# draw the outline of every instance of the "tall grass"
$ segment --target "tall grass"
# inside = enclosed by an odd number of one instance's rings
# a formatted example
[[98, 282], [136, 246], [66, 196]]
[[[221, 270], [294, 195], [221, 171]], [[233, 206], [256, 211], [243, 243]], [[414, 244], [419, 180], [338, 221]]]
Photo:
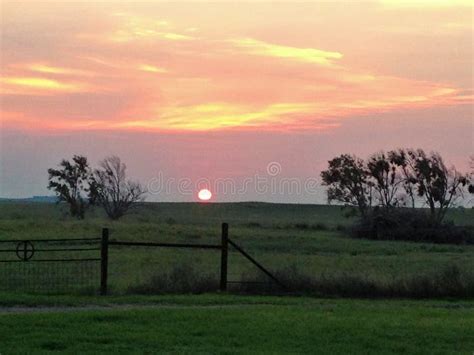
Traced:
[[[427, 273], [413, 276], [394, 278], [387, 280], [348, 273], [311, 275], [303, 272], [293, 265], [286, 268], [278, 270], [273, 274], [285, 287], [281, 287], [269, 279], [266, 275], [259, 273], [244, 273], [241, 277], [242, 283], [234, 283], [229, 285], [229, 292], [244, 294], [277, 294], [308, 295], [326, 297], [388, 298], [414, 298], [418, 299], [439, 298], [474, 298], [474, 274], [462, 270], [456, 265], [450, 265], [437, 272]], [[170, 272], [154, 274], [147, 282], [129, 288], [127, 292], [132, 294], [201, 293], [218, 291], [219, 283], [215, 276], [201, 272], [188, 263], [180, 263], [171, 268]]]
[[303, 272], [294, 266], [275, 271], [276, 278], [285, 285], [285, 289], [271, 282], [265, 275], [243, 275], [243, 279], [250, 281], [233, 288], [233, 291], [244, 293], [283, 294], [287, 293], [303, 295], [370, 298], [474, 298], [474, 273], [462, 270], [454, 264], [444, 268], [439, 271], [397, 278], [393, 277], [388, 280], [349, 273], [312, 275]]
[[155, 274], [146, 282], [139, 285], [131, 286], [128, 288], [127, 293], [136, 294], [153, 294], [176, 293], [192, 293], [197, 294], [207, 292], [212, 292], [217, 290], [219, 286], [219, 281], [210, 274], [202, 272], [193, 267], [191, 263], [180, 263], [173, 266], [169, 272]]

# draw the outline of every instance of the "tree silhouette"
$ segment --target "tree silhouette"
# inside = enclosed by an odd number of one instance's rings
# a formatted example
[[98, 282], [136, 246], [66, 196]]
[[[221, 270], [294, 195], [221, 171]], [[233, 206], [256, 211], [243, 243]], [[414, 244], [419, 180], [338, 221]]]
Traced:
[[469, 193], [474, 194], [474, 156], [471, 156], [470, 159], [470, 174], [469, 172], [470, 179], [470, 183], [468, 189]]
[[123, 216], [133, 204], [144, 199], [145, 189], [137, 182], [126, 179], [126, 165], [122, 163], [119, 157], [112, 156], [105, 159], [99, 164], [99, 168], [94, 171], [93, 178], [94, 182], [92, 186], [92, 193], [97, 204], [102, 206], [110, 218], [115, 220]]
[[376, 197], [380, 206], [387, 208], [398, 206], [401, 201], [401, 197], [399, 193], [399, 189], [403, 184], [404, 180], [397, 164], [390, 158], [391, 154], [390, 151], [388, 155], [383, 152], [379, 152], [370, 157], [367, 163], [367, 169], [370, 183], [375, 191]]
[[416, 150], [408, 150], [407, 154], [412, 163], [418, 197], [423, 197], [429, 208], [432, 220], [436, 224], [440, 224], [444, 218], [448, 209], [454, 205], [459, 198], [463, 196], [464, 188], [469, 185], [469, 175], [458, 172], [454, 167], [448, 169], [439, 153], [434, 152], [430, 154], [426, 154], [422, 149]]
[[327, 194], [329, 202], [338, 201], [351, 206], [357, 206], [360, 214], [365, 215], [372, 203], [372, 193], [370, 184], [368, 182], [368, 172], [363, 161], [357, 157], [347, 154], [343, 154], [338, 157], [334, 158], [328, 162], [328, 169], [320, 173], [323, 181], [323, 185], [328, 186]]
[[399, 149], [387, 152], [391, 163], [398, 167], [397, 168], [401, 176], [403, 188], [407, 196], [410, 200], [411, 207], [414, 208], [416, 207], [416, 195], [417, 197], [415, 182], [416, 184], [416, 179], [414, 173], [414, 167], [413, 162], [408, 155], [405, 149]]
[[55, 191], [59, 201], [63, 201], [69, 204], [70, 210], [70, 214], [78, 218], [83, 219], [88, 206], [93, 203], [93, 196], [91, 192], [92, 174], [85, 156], [75, 155], [71, 162], [63, 159], [59, 165], [59, 169], [48, 168], [49, 180], [48, 189]]

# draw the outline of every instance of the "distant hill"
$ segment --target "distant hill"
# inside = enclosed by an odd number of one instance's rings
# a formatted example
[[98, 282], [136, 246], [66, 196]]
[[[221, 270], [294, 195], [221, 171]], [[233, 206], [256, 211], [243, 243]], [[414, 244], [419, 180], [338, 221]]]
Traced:
[[31, 196], [33, 197], [23, 198], [0, 198], [0, 202], [27, 202], [46, 203], [56, 203], [58, 200], [56, 196]]

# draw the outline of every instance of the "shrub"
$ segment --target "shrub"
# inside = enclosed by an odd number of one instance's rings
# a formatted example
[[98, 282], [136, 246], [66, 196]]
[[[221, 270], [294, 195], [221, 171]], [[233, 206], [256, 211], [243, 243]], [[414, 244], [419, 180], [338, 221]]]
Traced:
[[218, 280], [213, 276], [200, 272], [190, 264], [186, 263], [176, 264], [167, 274], [166, 272], [153, 275], [148, 282], [137, 286], [129, 287], [128, 293], [149, 294], [178, 293], [200, 293], [216, 291], [219, 287]]
[[165, 224], [171, 225], [175, 225], [177, 223], [176, 220], [171, 217], [167, 218], [165, 222], [167, 223]]
[[335, 231], [342, 232], [347, 230], [347, 227], [346, 226], [341, 224], [337, 224], [335, 227]]
[[474, 282], [473, 275], [461, 271], [457, 265], [450, 265], [437, 272], [427, 274], [417, 275], [405, 280], [396, 280], [389, 285], [387, 292], [388, 295], [395, 297], [399, 296], [415, 298], [432, 298], [461, 297], [466, 298], [474, 296]]
[[258, 222], [248, 222], [246, 225], [247, 227], [252, 228], [260, 228], [263, 226]]
[[350, 236], [357, 238], [363, 238], [379, 240], [402, 240], [418, 242], [448, 243], [457, 244], [474, 244], [474, 235], [472, 227], [462, 227], [446, 222], [439, 224], [434, 224], [429, 215], [422, 210], [397, 208], [385, 209], [378, 209], [376, 208], [365, 216], [360, 218], [350, 229]]
[[309, 229], [309, 225], [306, 223], [295, 223], [294, 226], [295, 229], [305, 230]]
[[315, 230], [319, 230], [323, 231], [328, 230], [328, 228], [326, 224], [319, 222], [315, 224], [311, 227]]
[[192, 239], [201, 239], [201, 234], [197, 233], [191, 233], [184, 235], [187, 237], [185, 238]]

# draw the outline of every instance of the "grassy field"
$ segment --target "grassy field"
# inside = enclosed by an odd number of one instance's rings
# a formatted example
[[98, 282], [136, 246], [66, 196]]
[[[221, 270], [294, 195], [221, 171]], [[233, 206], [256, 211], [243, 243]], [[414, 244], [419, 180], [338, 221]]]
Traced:
[[[156, 353], [359, 353], [370, 354], [413, 353], [424, 354], [471, 353], [474, 349], [474, 304], [472, 299], [400, 300], [264, 296], [214, 293], [153, 295], [158, 293], [207, 291], [217, 288], [220, 252], [191, 250], [122, 248], [112, 247], [109, 266], [111, 295], [107, 297], [96, 296], [100, 274], [97, 262], [75, 264], [23, 263], [0, 264], [0, 332], [0, 353]], [[342, 230], [351, 223], [338, 207], [264, 204], [254, 203], [226, 204], [145, 204], [118, 222], [107, 221], [99, 210], [93, 210], [82, 222], [68, 217], [64, 206], [44, 204], [0, 203], [0, 240], [23, 239], [100, 237], [102, 227], [110, 227], [112, 240], [165, 241], [197, 243], [219, 243], [221, 222], [230, 223], [230, 237], [280, 277], [292, 276], [298, 281], [309, 283], [317, 281], [310, 295], [352, 297], [357, 290], [368, 291], [367, 297], [377, 297], [374, 286], [388, 288], [413, 282], [421, 290], [429, 288], [422, 275], [435, 275], [448, 286], [474, 279], [474, 246], [448, 245], [351, 239]], [[254, 280], [260, 275], [250, 263], [232, 251], [229, 257], [230, 280]], [[454, 210], [449, 216], [459, 224], [473, 223], [473, 210]], [[10, 289], [8, 283], [12, 278], [34, 286], [37, 292], [26, 292], [23, 288]], [[41, 258], [41, 243], [36, 241], [37, 251], [34, 258]], [[87, 255], [97, 258], [98, 250], [92, 250]], [[4, 252], [0, 258], [16, 258]], [[178, 285], [183, 288], [169, 289], [169, 285]]]
[[[31, 309], [15, 308], [6, 313], [0, 307], [0, 350], [1, 354], [62, 352], [73, 353], [96, 353], [103, 352], [126, 353], [339, 353], [389, 354], [394, 353], [439, 354], [471, 354], [474, 348], [474, 304], [470, 302], [408, 301], [378, 301], [319, 299], [310, 298], [201, 295], [197, 296], [176, 296], [109, 298], [107, 308], [41, 308]], [[79, 307], [81, 298], [50, 298], [46, 302], [58, 306], [71, 303]], [[33, 302], [27, 298], [20, 298], [18, 303]], [[41, 299], [29, 305], [41, 305]]]
[[[218, 243], [220, 236], [220, 224], [227, 221], [230, 225], [230, 237], [271, 270], [277, 272], [299, 273], [322, 280], [358, 278], [381, 285], [402, 284], [415, 281], [422, 275], [437, 275], [441, 278], [452, 279], [459, 270], [465, 279], [473, 279], [474, 261], [474, 246], [450, 245], [349, 239], [341, 230], [352, 222], [335, 206], [295, 205], [279, 205], [256, 203], [219, 204], [152, 203], [143, 205], [119, 221], [112, 222], [104, 218], [100, 211], [94, 210], [82, 221], [69, 218], [65, 207], [51, 204], [0, 203], [0, 239], [21, 238], [33, 239], [50, 238], [99, 237], [103, 226], [111, 229], [111, 239], [142, 241], [166, 241], [196, 243]], [[143, 285], [156, 284], [155, 291], [177, 273], [195, 278], [200, 277], [205, 289], [217, 284], [219, 268], [219, 253], [211, 251], [161, 249], [115, 248], [110, 251], [110, 284], [113, 293], [121, 294], [141, 289]], [[229, 280], [253, 280], [260, 275], [251, 264], [237, 253], [231, 252], [229, 259]], [[449, 218], [460, 224], [469, 224], [474, 220], [474, 211], [470, 209], [452, 210]], [[35, 267], [36, 275], [45, 274], [40, 268]], [[332, 293], [323, 289], [321, 294]], [[98, 272], [90, 277], [98, 277]]]

